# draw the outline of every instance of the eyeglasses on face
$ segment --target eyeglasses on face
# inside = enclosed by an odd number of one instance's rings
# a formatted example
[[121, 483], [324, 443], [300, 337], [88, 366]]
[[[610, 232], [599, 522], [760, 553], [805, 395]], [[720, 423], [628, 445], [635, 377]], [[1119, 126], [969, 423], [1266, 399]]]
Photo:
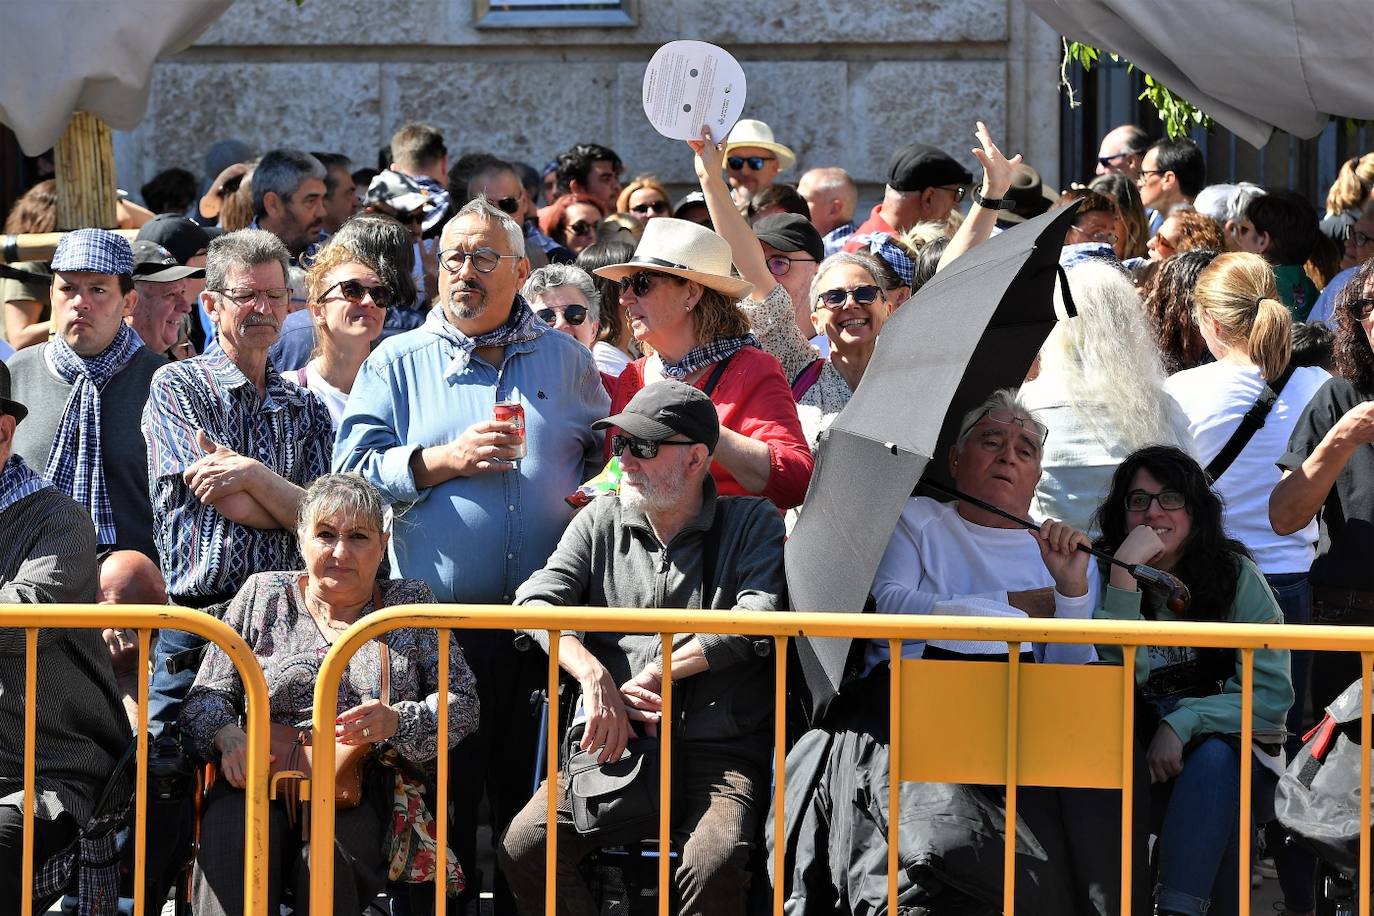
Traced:
[[1110, 231], [1090, 231], [1076, 225], [1070, 227], [1078, 236], [1089, 241], [1105, 243], [1109, 245], [1115, 245], [1118, 239], [1115, 233]]
[[969, 430], [983, 419], [989, 419], [997, 423], [1005, 425], [1015, 425], [1030, 433], [1042, 448], [1047, 439], [1048, 431], [1046, 426], [1033, 418], [1018, 415], [1009, 410], [1002, 408], [994, 408], [985, 411], [969, 426]]
[[786, 275], [790, 272], [793, 262], [814, 262], [814, 258], [802, 257], [790, 257], [783, 255], [775, 255], [767, 258], [766, 263], [771, 274], [775, 277], [781, 277]]
[[510, 215], [516, 214], [521, 208], [521, 202], [519, 198], [513, 197], [504, 197], [491, 202], [504, 212]]
[[422, 211], [417, 210], [409, 213], [398, 213], [394, 215], [394, 218], [403, 225], [417, 225], [422, 223], [424, 216]]
[[551, 326], [556, 324], [558, 316], [561, 313], [565, 322], [571, 326], [579, 326], [589, 317], [588, 307], [577, 304], [571, 304], [554, 308], [549, 307], [538, 309], [535, 313], [539, 318]]
[[1356, 247], [1362, 247], [1368, 244], [1374, 237], [1367, 234], [1357, 229], [1353, 226], [1348, 226], [1343, 234], [1345, 240], [1354, 242]]
[[1097, 163], [1104, 168], [1110, 168], [1115, 162], [1130, 154], [1127, 152], [1120, 152], [1110, 156], [1101, 156], [1097, 157]]
[[1164, 174], [1170, 170], [1152, 169], [1141, 169], [1139, 173], [1139, 178], [1142, 182], [1147, 176], [1154, 175], [1158, 176]]
[[632, 291], [636, 297], [642, 297], [646, 295], [656, 281], [664, 279], [678, 279], [669, 275], [651, 271], [641, 270], [629, 276], [621, 278], [618, 282], [620, 294], [624, 295], [627, 291]]
[[567, 225], [566, 230], [569, 237], [578, 237], [587, 236], [593, 234], [595, 230], [595, 225], [582, 220]]
[[880, 288], [875, 285], [862, 285], [851, 289], [835, 288], [823, 292], [818, 295], [818, 307], [836, 310], [843, 308], [848, 300], [852, 298], [857, 305], [864, 306], [870, 306], [876, 301], [881, 292]]
[[952, 193], [955, 197], [956, 203], [963, 201], [967, 189], [963, 186], [935, 186], [939, 189]]
[[661, 215], [668, 213], [668, 207], [667, 203], [661, 200], [656, 200], [651, 202], [638, 204], [631, 207], [631, 211], [639, 215], [646, 215], [650, 213]]
[[760, 171], [764, 169], [767, 162], [774, 161], [776, 157], [770, 156], [738, 156], [729, 156], [726, 161], [728, 168], [733, 171], [740, 171], [747, 165], [752, 171]]
[[280, 307], [289, 304], [292, 290], [288, 287], [263, 289], [245, 288], [220, 288], [210, 290], [227, 298], [239, 306], [246, 306], [263, 299], [272, 307]]
[[657, 456], [660, 446], [691, 446], [699, 443], [683, 440], [648, 440], [623, 434], [614, 434], [612, 438], [612, 454], [618, 456], [622, 455], [627, 448], [634, 457], [641, 460], [650, 460]]
[[1183, 494], [1176, 491], [1167, 489], [1157, 493], [1150, 493], [1146, 491], [1137, 489], [1129, 492], [1126, 496], [1124, 503], [1126, 510], [1134, 512], [1145, 512], [1149, 510], [1151, 503], [1157, 501], [1162, 510], [1171, 511], [1182, 509], [1186, 506], [1186, 499]]
[[502, 259], [519, 260], [519, 256], [511, 255], [503, 255], [488, 247], [482, 247], [469, 251], [459, 248], [446, 249], [440, 252], [439, 257], [440, 266], [450, 273], [457, 273], [462, 270], [465, 262], [470, 258], [476, 270], [483, 273], [491, 273]]
[[356, 279], [349, 279], [338, 282], [326, 289], [319, 298], [321, 302], [326, 301], [332, 292], [337, 289], [345, 300], [352, 304], [361, 304], [365, 297], [369, 297], [374, 305], [382, 310], [388, 308], [392, 300], [392, 294], [390, 288], [384, 285], [367, 285]]

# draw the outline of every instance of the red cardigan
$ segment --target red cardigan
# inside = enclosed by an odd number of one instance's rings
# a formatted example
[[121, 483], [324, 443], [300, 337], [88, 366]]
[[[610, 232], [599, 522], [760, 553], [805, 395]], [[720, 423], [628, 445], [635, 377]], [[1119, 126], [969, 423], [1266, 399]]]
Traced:
[[[770, 499], [781, 511], [798, 506], [804, 499], [814, 465], [814, 459], [804, 437], [789, 384], [776, 358], [754, 347], [745, 347], [733, 356], [711, 395], [722, 426], [767, 444], [771, 461], [767, 486], [761, 494], [750, 494], [716, 461], [710, 468], [719, 493], [724, 496], [761, 495]], [[620, 376], [612, 396], [611, 414], [619, 412], [643, 386], [643, 370], [645, 358], [631, 362]], [[711, 372], [705, 372], [693, 385], [703, 390]]]

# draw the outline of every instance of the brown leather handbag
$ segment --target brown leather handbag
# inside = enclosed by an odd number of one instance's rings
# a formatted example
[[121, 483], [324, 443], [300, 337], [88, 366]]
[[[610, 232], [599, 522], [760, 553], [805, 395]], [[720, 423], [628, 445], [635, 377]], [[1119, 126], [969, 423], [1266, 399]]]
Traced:
[[[297, 821], [302, 800], [309, 801], [300, 792], [302, 781], [311, 777], [313, 771], [312, 728], [295, 727], [272, 723], [270, 727], [270, 749], [273, 757], [269, 772], [270, 795], [282, 798], [290, 825], [294, 826]], [[358, 807], [362, 800], [363, 766], [366, 759], [374, 751], [376, 744], [348, 745], [335, 742], [335, 802], [337, 808], [350, 809]], [[380, 675], [379, 700], [389, 706], [390, 694], [389, 650], [384, 640], [379, 639]], [[380, 591], [374, 587], [374, 608], [381, 608]]]

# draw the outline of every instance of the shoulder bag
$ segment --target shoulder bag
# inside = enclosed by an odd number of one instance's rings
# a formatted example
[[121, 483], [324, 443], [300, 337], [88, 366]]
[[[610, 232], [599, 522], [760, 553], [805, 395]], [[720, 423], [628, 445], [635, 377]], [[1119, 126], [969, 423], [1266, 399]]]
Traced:
[[1205, 469], [1210, 480], [1214, 483], [1223, 475], [1266, 421], [1267, 416], [1296, 367], [1291, 361], [1284, 372], [1272, 383], [1266, 383], [1255, 403], [1244, 416], [1237, 428], [1216, 456]]

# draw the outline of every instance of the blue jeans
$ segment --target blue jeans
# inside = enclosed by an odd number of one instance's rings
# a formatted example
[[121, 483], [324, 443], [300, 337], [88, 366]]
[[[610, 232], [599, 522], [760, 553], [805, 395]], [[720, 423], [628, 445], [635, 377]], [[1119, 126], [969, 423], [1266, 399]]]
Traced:
[[[1285, 904], [1290, 911], [1306, 912], [1315, 909], [1316, 857], [1304, 848], [1288, 841], [1287, 831], [1275, 820], [1266, 827], [1267, 846], [1273, 856]], [[1288, 713], [1286, 725], [1289, 735], [1285, 745], [1286, 757], [1291, 761], [1301, 747], [1301, 737], [1307, 728], [1306, 711], [1309, 678], [1314, 653], [1310, 651], [1291, 651], [1290, 655], [1294, 702]], [[1266, 579], [1275, 593], [1286, 623], [1292, 625], [1306, 625], [1312, 621], [1312, 590], [1306, 573], [1266, 574]]]
[[154, 654], [154, 667], [149, 692], [148, 715], [150, 737], [157, 737], [165, 723], [175, 723], [179, 717], [183, 700], [193, 684], [199, 668], [198, 664], [187, 667], [174, 673], [168, 673], [167, 661], [183, 652], [206, 646], [206, 639], [191, 633], [167, 629], [160, 629]]
[[[1183, 772], [1175, 779], [1159, 838], [1159, 877], [1156, 900], [1158, 913], [1192, 916], [1236, 914], [1238, 906], [1238, 842], [1240, 763], [1236, 751], [1221, 737], [1209, 736], [1185, 754]], [[1274, 790], [1275, 782], [1272, 774], [1256, 765], [1252, 770], [1255, 793]]]

